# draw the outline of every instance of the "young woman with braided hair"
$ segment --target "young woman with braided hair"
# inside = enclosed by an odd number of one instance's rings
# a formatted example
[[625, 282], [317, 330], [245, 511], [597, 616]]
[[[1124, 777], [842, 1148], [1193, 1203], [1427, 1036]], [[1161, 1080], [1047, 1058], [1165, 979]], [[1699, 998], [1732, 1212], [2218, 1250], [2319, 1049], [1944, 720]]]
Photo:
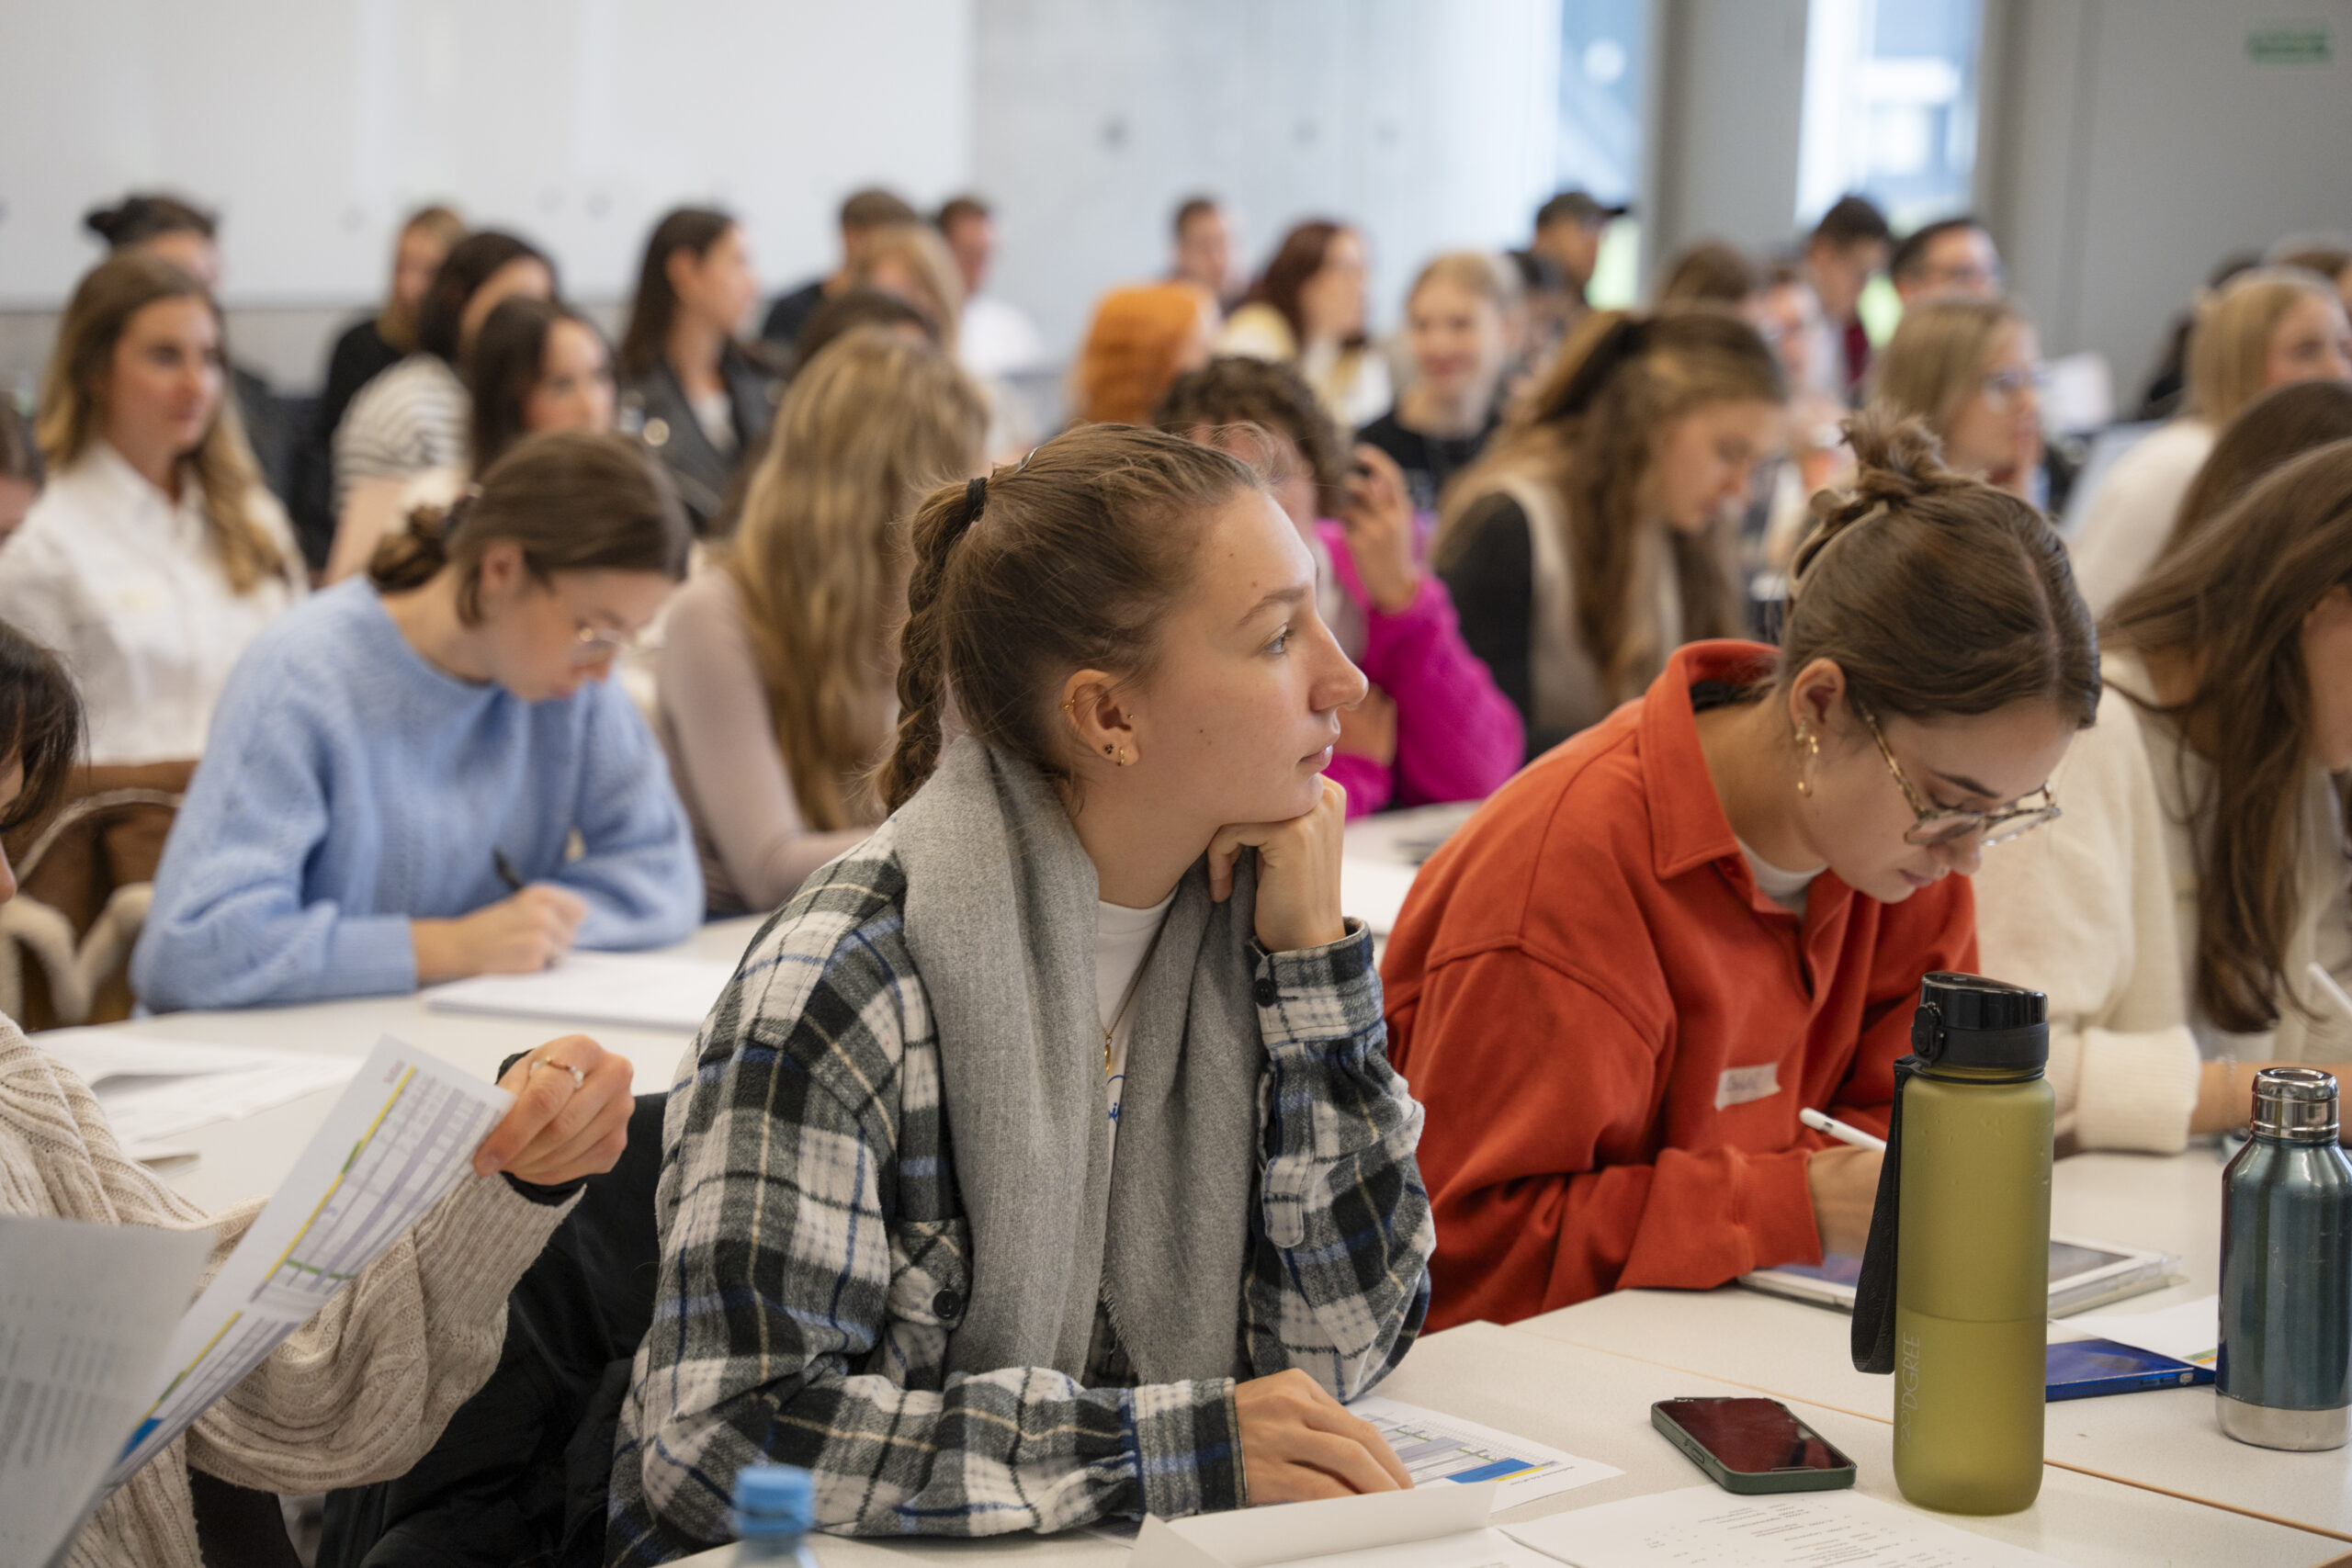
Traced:
[[1623, 1287], [1713, 1287], [1753, 1269], [1860, 1252], [1878, 1182], [1877, 1157], [1802, 1128], [1805, 1107], [1882, 1129], [1921, 974], [1976, 966], [1972, 874], [1985, 848], [2054, 817], [2046, 781], [2100, 698], [2094, 635], [2057, 536], [2025, 501], [1942, 468], [1922, 427], [1864, 421], [1849, 427], [1860, 467], [1850, 491], [1816, 498], [1816, 527], [1792, 561], [1792, 598], [1780, 649], [1724, 640], [1683, 647], [1643, 696], [1520, 773], [1427, 864], [1408, 898], [1384, 960], [1396, 1061], [1430, 1111], [1422, 1154], [1439, 1227], [1430, 1322], [1511, 1321]]
[[892, 815], [865, 843], [815, 874], [755, 941], [673, 1088], [657, 1213], [664, 1256], [616, 1454], [609, 1561], [654, 1563], [726, 1539], [729, 1483], [744, 1463], [776, 1460], [813, 1469], [820, 1527], [850, 1533], [977, 1535], [1396, 1488], [1408, 1481], [1377, 1433], [1340, 1407], [1396, 1365], [1420, 1325], [1432, 1232], [1413, 1155], [1421, 1115], [1387, 1064], [1369, 933], [1340, 914], [1340, 792], [1324, 779], [1341, 710], [1366, 689], [1316, 615], [1312, 558], [1256, 472], [1224, 453], [1163, 433], [1102, 424], [1063, 434], [1010, 470], [935, 490], [915, 515], [896, 748], [880, 778]]

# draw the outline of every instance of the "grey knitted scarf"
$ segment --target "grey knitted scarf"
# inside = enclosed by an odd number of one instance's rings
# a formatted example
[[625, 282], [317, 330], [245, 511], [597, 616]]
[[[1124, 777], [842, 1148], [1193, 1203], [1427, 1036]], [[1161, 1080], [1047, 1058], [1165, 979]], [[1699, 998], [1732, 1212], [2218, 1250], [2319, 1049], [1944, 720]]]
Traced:
[[1098, 877], [1053, 786], [1032, 769], [967, 736], [952, 743], [936, 773], [896, 818], [897, 852], [908, 876], [905, 937], [933, 1015], [956, 1181], [972, 1229], [972, 1283], [967, 1314], [946, 1349], [948, 1370], [971, 1373], [1030, 1365], [1083, 1376], [1099, 1297], [1144, 1382], [1232, 1376], [1242, 1369], [1239, 1312], [1257, 1180], [1258, 1100], [1264, 1054], [1253, 1000], [1250, 949], [1254, 884], [1246, 858], [1227, 903], [1211, 901], [1204, 861], [1186, 874], [1136, 992], [1115, 1164], [1112, 1159], [1094, 974]]

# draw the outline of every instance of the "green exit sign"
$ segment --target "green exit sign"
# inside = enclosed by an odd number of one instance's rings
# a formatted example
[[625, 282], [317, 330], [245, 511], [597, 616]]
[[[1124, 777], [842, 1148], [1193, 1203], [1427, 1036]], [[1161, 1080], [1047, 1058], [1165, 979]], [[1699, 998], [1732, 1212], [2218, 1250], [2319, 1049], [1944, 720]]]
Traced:
[[2332, 61], [2332, 40], [2327, 24], [2319, 20], [2272, 25], [2249, 29], [2246, 38], [2246, 52], [2254, 62], [2263, 64], [2325, 64]]

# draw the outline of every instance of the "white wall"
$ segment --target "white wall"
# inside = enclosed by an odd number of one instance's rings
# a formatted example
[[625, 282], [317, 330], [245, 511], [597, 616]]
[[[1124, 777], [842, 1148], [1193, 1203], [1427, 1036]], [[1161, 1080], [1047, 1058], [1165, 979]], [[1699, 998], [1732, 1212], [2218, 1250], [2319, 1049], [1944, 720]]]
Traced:
[[[2133, 401], [2164, 328], [2213, 265], [2233, 250], [2261, 249], [2289, 231], [2352, 229], [2352, 0], [2305, 0], [2286, 8], [2267, 0], [2010, 0], [1994, 30], [2001, 56], [1986, 73], [1993, 165], [1983, 184], [1988, 215], [2007, 254], [2013, 287], [2036, 311], [2049, 352], [2097, 349], [2114, 366], [2120, 400]], [[2324, 20], [2332, 28], [2334, 61], [2323, 65], [2259, 65], [2247, 57], [2247, 30], [2294, 17]]]
[[1413, 271], [1438, 250], [1523, 243], [1534, 206], [1551, 191], [1558, 118], [1559, 0], [979, 0], [976, 180], [997, 206], [1001, 251], [993, 288], [1031, 311], [1057, 354], [1074, 346], [1102, 290], [1166, 270], [1173, 205], [1198, 189], [1233, 202], [1245, 224], [1245, 258], [1253, 272], [1294, 220], [1325, 215], [1360, 223], [1372, 242], [1375, 321], [1393, 321]]
[[[453, 199], [472, 220], [514, 227], [558, 256], [567, 291], [593, 302], [628, 290], [645, 233], [662, 210], [685, 200], [716, 199], [742, 216], [762, 274], [782, 284], [831, 264], [833, 209], [846, 189], [876, 180], [933, 202], [971, 178], [974, 0], [75, 0], [0, 3], [0, 310], [52, 311], [99, 250], [79, 226], [84, 210], [130, 187], [173, 187], [220, 210], [233, 341], [299, 386], [316, 375], [318, 311], [359, 307], [380, 294], [399, 216], [424, 199]], [[0, 386], [15, 378], [6, 361], [41, 324], [0, 336]]]

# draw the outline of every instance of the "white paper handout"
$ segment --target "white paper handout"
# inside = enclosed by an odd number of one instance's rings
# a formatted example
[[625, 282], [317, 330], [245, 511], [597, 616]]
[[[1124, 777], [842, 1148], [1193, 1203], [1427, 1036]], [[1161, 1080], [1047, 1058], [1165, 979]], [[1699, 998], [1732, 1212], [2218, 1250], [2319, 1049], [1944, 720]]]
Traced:
[[213, 1241], [210, 1231], [97, 1224], [51, 1217], [0, 1216], [0, 1568], [42, 1568], [79, 1525], [153, 1388], [169, 1332], [193, 1294]]
[[246, 1116], [348, 1083], [360, 1064], [359, 1055], [207, 1044], [106, 1027], [44, 1031], [34, 1042], [89, 1085], [126, 1156], [149, 1159], [166, 1150], [173, 1140], [205, 1125]]
[[396, 1241], [466, 1173], [476, 1146], [513, 1103], [505, 1092], [388, 1036], [371, 1052], [281, 1185], [204, 1293], [179, 1322], [129, 1444], [108, 1479], [119, 1486]]
[[2218, 1359], [2218, 1295], [2210, 1295], [2147, 1312], [2079, 1314], [2064, 1321], [2070, 1337], [2102, 1337], [2205, 1367], [2214, 1366]]
[[1493, 1481], [1500, 1483], [1494, 1506], [1506, 1510], [1623, 1472], [1618, 1468], [1429, 1409], [1383, 1398], [1368, 1396], [1348, 1406], [1351, 1412], [1378, 1428], [1419, 1486], [1440, 1482], [1466, 1484]]
[[1576, 1568], [2060, 1568], [2055, 1560], [2024, 1548], [1971, 1533], [1930, 1517], [1848, 1489], [1741, 1497], [1705, 1484], [1574, 1510], [1508, 1529], [1515, 1540]]
[[1461, 1486], [1445, 1485], [1297, 1504], [1272, 1506], [1170, 1521], [1156, 1517], [1145, 1519], [1128, 1568], [1558, 1568], [1544, 1557], [1516, 1543], [1486, 1522], [1496, 1499], [1494, 1483]]
[[638, 954], [574, 952], [557, 967], [525, 975], [485, 975], [429, 988], [423, 995], [433, 1010], [570, 1021], [580, 1023], [695, 1032], [735, 972], [731, 963]]

